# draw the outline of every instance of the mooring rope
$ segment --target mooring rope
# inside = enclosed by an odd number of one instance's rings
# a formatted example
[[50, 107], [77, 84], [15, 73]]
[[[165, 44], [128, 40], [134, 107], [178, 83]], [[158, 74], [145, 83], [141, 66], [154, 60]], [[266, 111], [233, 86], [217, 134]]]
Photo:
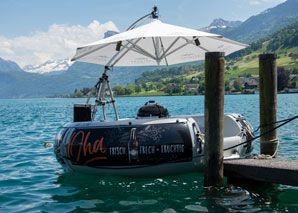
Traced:
[[293, 116], [295, 117], [285, 119], [278, 121], [268, 124], [264, 124], [257, 127], [257, 129], [253, 132], [258, 132], [261, 127], [264, 127], [279, 123], [290, 120], [293, 120], [297, 118], [298, 116], [297, 114], [296, 116]]

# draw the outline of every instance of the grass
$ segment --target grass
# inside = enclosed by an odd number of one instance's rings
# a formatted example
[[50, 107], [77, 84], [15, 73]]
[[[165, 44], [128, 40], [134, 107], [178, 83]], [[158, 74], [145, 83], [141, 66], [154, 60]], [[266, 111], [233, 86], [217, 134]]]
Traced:
[[[234, 64], [233, 67], [239, 67], [235, 70], [231, 70], [227, 71], [231, 74], [226, 75], [226, 79], [234, 77], [243, 76], [250, 74], [253, 76], [258, 76], [259, 62], [258, 55], [266, 51], [265, 47], [262, 48], [262, 49], [245, 56]], [[286, 68], [284, 69], [287, 69], [298, 68], [298, 60], [294, 61], [289, 57], [289, 53], [294, 53], [298, 54], [298, 47], [293, 47], [295, 48], [285, 49], [279, 49], [274, 52], [276, 52], [278, 56], [277, 61], [277, 66], [281, 66]], [[284, 54], [286, 51], [286, 55]]]

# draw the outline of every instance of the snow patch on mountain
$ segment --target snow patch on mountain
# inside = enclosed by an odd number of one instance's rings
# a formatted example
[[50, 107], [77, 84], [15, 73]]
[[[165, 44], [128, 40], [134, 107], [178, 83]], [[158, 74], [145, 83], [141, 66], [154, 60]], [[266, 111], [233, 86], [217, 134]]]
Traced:
[[52, 72], [58, 72], [65, 71], [75, 62], [73, 62], [69, 59], [62, 59], [55, 61], [49, 60], [46, 62], [42, 64], [38, 65], [27, 65], [23, 67], [23, 70], [27, 72], [43, 74], [48, 74]]
[[207, 27], [202, 28], [198, 30], [209, 32], [212, 29], [216, 29], [221, 28], [219, 29], [224, 29], [228, 27], [232, 27], [231, 28], [240, 26], [242, 22], [240, 21], [229, 21], [219, 18], [215, 18], [217, 19], [214, 19], [212, 23]]

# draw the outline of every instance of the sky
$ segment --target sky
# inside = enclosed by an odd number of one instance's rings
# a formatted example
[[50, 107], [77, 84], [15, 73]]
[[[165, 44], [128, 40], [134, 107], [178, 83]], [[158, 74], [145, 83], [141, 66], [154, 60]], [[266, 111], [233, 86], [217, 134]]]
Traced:
[[135, 21], [146, 14], [150, 13], [154, 5], [158, 6], [161, 21], [170, 24], [197, 29], [208, 26], [215, 18], [222, 18], [226, 20], [233, 21], [237, 20], [244, 21], [252, 15], [256, 15], [285, 1], [286, 0], [0, 0], [0, 58], [14, 61], [22, 67], [26, 65], [34, 65], [43, 63], [49, 60], [54, 60], [70, 58], [74, 55], [77, 47], [89, 43], [102, 39], [105, 31], [110, 30], [123, 32]]

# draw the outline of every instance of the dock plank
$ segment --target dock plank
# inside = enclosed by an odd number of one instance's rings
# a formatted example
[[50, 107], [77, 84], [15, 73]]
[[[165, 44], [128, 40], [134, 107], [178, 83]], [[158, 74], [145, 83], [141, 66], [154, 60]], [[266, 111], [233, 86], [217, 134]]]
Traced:
[[246, 159], [224, 160], [224, 176], [240, 179], [246, 179], [255, 181], [259, 181], [269, 183], [281, 184], [294, 186], [298, 186], [298, 160], [293, 160], [281, 159], [278, 158], [274, 159]]

